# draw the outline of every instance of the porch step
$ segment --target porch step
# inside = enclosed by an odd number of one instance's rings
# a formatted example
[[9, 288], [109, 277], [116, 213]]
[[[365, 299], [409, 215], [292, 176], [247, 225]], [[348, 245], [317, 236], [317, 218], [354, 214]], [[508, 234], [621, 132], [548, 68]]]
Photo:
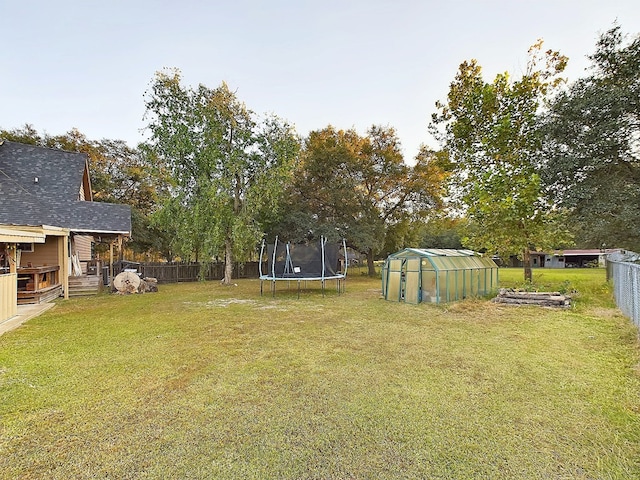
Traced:
[[100, 292], [102, 285], [102, 276], [92, 275], [84, 276], [72, 276], [68, 277], [69, 287], [69, 296], [81, 296], [94, 295]]

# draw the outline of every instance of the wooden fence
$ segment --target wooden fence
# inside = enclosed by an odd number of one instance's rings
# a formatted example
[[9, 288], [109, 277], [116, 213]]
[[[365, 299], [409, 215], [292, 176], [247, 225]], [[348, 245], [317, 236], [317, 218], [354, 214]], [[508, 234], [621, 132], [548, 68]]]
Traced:
[[0, 274], [0, 322], [1, 322], [10, 318], [17, 314], [17, 281], [15, 272], [8, 274]]
[[[204, 277], [205, 280], [221, 280], [224, 276], [224, 263], [213, 263], [208, 265], [194, 262], [189, 263], [177, 262], [157, 262], [138, 263], [125, 261], [114, 264], [114, 276], [128, 268], [135, 269], [145, 277], [152, 277], [157, 279], [159, 283], [171, 283], [196, 281], [200, 279], [200, 275], [201, 269], [205, 268]], [[235, 262], [233, 270], [233, 278], [259, 278], [259, 262]], [[266, 262], [263, 265], [263, 271], [266, 271]]]

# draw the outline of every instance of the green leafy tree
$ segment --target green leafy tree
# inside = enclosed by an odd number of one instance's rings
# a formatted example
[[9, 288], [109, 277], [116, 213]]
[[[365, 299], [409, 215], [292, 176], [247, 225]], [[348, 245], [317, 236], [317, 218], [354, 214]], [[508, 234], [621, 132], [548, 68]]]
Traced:
[[469, 227], [464, 243], [474, 249], [498, 253], [505, 256], [520, 254], [523, 258], [525, 279], [531, 280], [530, 248], [548, 248], [565, 237], [558, 225], [561, 215], [547, 200], [542, 181], [537, 170], [542, 149], [538, 115], [552, 91], [561, 81], [559, 75], [566, 66], [567, 58], [550, 50], [543, 52], [540, 40], [529, 51], [530, 56], [526, 71], [518, 80], [512, 80], [507, 73], [497, 75], [491, 84], [483, 80], [480, 67], [475, 60], [462, 63], [450, 89], [446, 104], [437, 103], [438, 113], [433, 115], [432, 130], [440, 138], [452, 164], [452, 194], [459, 202], [466, 215]]
[[305, 143], [300, 162], [289, 190], [288, 205], [275, 230], [298, 241], [323, 235], [330, 239], [345, 238], [351, 247], [366, 253], [369, 273], [375, 275], [374, 258], [383, 249], [388, 228], [412, 215], [420, 215], [439, 201], [441, 178], [432, 154], [425, 149], [418, 158], [415, 167], [409, 167], [404, 161], [400, 143], [394, 130], [390, 127], [372, 126], [363, 138], [353, 130], [337, 130], [330, 126], [322, 130], [311, 132]]
[[213, 90], [201, 84], [196, 88], [182, 86], [178, 70], [157, 73], [145, 98], [150, 138], [148, 148], [172, 177], [171, 195], [167, 200], [164, 208], [156, 217], [158, 223], [175, 233], [173, 246], [181, 256], [195, 255], [196, 259], [203, 258], [207, 261], [223, 253], [225, 261], [224, 284], [231, 284], [234, 259], [253, 249], [261, 234], [260, 219], [277, 201], [299, 147], [297, 138], [289, 125], [274, 117], [258, 123], [254, 115], [224, 83]]
[[570, 222], [582, 247], [616, 246], [636, 251], [640, 249], [640, 102], [640, 35], [627, 42], [618, 25], [600, 36], [595, 53], [590, 56], [592, 66], [590, 75], [577, 81], [556, 98], [545, 120], [546, 139], [543, 177], [558, 202], [571, 211]]
[[280, 211], [281, 215], [273, 217], [274, 221], [269, 229], [271, 235], [278, 235], [290, 241], [299, 242], [314, 240], [323, 236], [334, 242], [344, 238], [351, 242], [353, 228], [355, 224], [354, 216], [360, 210], [356, 190], [358, 183], [356, 169], [364, 141], [354, 130], [342, 131], [329, 126], [325, 129], [311, 132], [305, 140], [295, 171], [288, 186]]
[[448, 217], [449, 216], [441, 216], [430, 219], [425, 223], [421, 224], [419, 231], [420, 240], [418, 245], [422, 248], [441, 248], [460, 249], [463, 247], [462, 242], [462, 226], [464, 219]]
[[421, 221], [417, 222], [412, 221], [409, 217], [404, 217], [388, 227], [385, 235], [384, 244], [380, 255], [385, 258], [391, 254], [407, 247], [414, 247], [419, 246], [420, 238], [420, 228], [423, 224]]
[[355, 166], [354, 173], [358, 184], [356, 190], [360, 212], [355, 218], [357, 227], [356, 231], [360, 234], [355, 247], [367, 254], [368, 275], [376, 275], [374, 263], [376, 254], [382, 250], [388, 227], [402, 218], [406, 206], [413, 192], [408, 188], [411, 181], [412, 170], [404, 161], [400, 142], [393, 128], [374, 125], [368, 130], [358, 162]]
[[26, 144], [33, 145], [46, 146], [46, 135], [42, 136], [39, 133], [32, 124], [26, 124], [21, 127], [8, 130], [0, 129], [0, 139]]

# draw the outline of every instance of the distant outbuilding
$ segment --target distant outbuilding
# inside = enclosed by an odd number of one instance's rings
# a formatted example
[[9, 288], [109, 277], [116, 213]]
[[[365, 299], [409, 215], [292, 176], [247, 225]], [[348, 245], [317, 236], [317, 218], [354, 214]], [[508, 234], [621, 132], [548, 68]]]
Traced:
[[389, 256], [385, 261], [382, 270], [382, 290], [384, 298], [390, 301], [416, 304], [421, 302], [444, 303], [469, 297], [486, 295], [498, 289], [498, 267], [493, 260], [470, 250], [440, 249], [425, 249], [407, 248]]

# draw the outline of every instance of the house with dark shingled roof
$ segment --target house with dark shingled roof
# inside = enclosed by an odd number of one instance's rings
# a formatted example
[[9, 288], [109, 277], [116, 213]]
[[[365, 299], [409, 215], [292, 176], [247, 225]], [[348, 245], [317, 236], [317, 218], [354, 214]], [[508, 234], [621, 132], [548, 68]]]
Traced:
[[[128, 205], [93, 202], [87, 154], [77, 153], [2, 140], [0, 144], [0, 298], [5, 307], [8, 302], [2, 294], [2, 284], [16, 282], [17, 297], [25, 302], [38, 302], [62, 295], [67, 299], [69, 292], [69, 277], [83, 275], [91, 261], [91, 244], [96, 238], [113, 244], [120, 243], [131, 234], [131, 211]], [[0, 305], [0, 322], [3, 318], [3, 307]]]

